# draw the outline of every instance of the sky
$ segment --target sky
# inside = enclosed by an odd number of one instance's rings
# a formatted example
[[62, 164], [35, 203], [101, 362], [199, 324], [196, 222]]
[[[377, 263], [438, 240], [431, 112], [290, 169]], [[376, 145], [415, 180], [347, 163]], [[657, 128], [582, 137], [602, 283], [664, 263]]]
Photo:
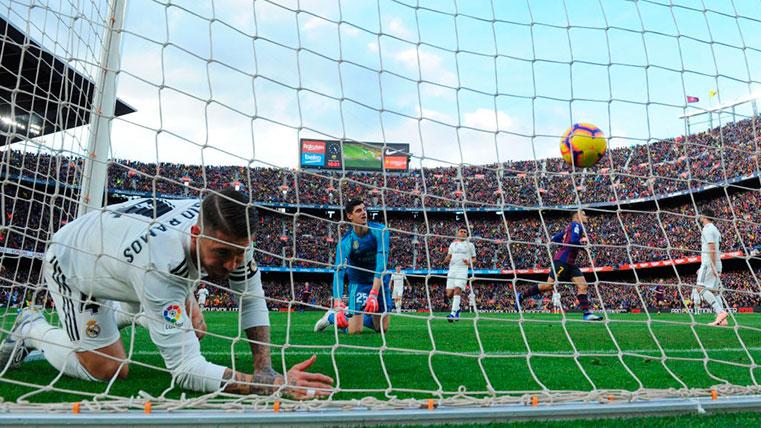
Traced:
[[[128, 0], [121, 46], [121, 67], [118, 79], [118, 96], [138, 111], [112, 121], [112, 157], [150, 162], [298, 167], [300, 137], [411, 144], [412, 167], [488, 163], [559, 156], [558, 137], [574, 122], [590, 122], [603, 129], [612, 148], [685, 134], [685, 123], [679, 115], [752, 95], [761, 88], [761, 11], [756, 0], [672, 0], [632, 1], [623, 0], [449, 1], [408, 0], [178, 1]], [[51, 0], [31, 9], [26, 1], [10, 2], [0, 12], [77, 68], [91, 73], [102, 31], [103, 8], [84, 8], [78, 20], [67, 5]], [[83, 153], [86, 137], [39, 139], [41, 145]], [[700, 97], [700, 103], [686, 105], [686, 95]], [[749, 104], [738, 108], [738, 113], [750, 114]], [[713, 88], [719, 96], [707, 96]]]

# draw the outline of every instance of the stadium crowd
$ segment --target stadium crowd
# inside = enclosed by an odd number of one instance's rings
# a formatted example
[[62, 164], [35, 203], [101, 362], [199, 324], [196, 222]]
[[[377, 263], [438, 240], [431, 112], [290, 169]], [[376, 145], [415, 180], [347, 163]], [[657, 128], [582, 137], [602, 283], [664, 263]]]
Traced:
[[[596, 166], [574, 172], [559, 158], [509, 162], [477, 166], [470, 165], [413, 169], [406, 173], [363, 172], [358, 171], [334, 172], [236, 166], [205, 166], [164, 163], [158, 164], [116, 159], [109, 166], [109, 190], [122, 192], [157, 193], [164, 195], [194, 195], [198, 189], [235, 186], [254, 195], [254, 200], [261, 203], [290, 203], [304, 205], [341, 205], [341, 200], [358, 195], [365, 195], [370, 205], [392, 207], [491, 207], [550, 206], [628, 200], [668, 194], [761, 172], [758, 129], [761, 121], [756, 117], [687, 136], [610, 150], [608, 155]], [[83, 162], [81, 158], [6, 150], [3, 154], [6, 174], [73, 185], [79, 182]]]
[[[589, 220], [585, 226], [590, 244], [579, 261], [580, 266], [593, 266], [618, 266], [635, 262], [664, 260], [699, 255], [700, 229], [696, 220], [696, 209], [712, 208], [719, 218], [715, 222], [723, 235], [722, 251], [745, 250], [761, 245], [761, 226], [755, 213], [761, 211], [761, 191], [750, 190], [699, 201], [661, 207], [660, 211], [633, 210], [605, 211], [587, 210]], [[520, 269], [548, 267], [551, 254], [555, 247], [549, 243], [549, 237], [566, 226], [568, 217], [557, 213], [517, 217], [504, 217], [500, 215], [467, 216], [467, 222], [478, 253], [476, 267], [482, 269]], [[262, 265], [286, 266], [290, 264], [314, 267], [329, 266], [334, 263], [335, 242], [348, 230], [346, 224], [303, 214], [296, 215], [266, 212], [260, 218], [260, 227], [257, 233], [257, 245]], [[406, 268], [443, 269], [448, 246], [458, 227], [466, 223], [466, 218], [457, 219], [454, 215], [389, 217], [385, 221], [379, 213], [377, 220], [386, 223], [391, 230], [390, 263]]]
[[[634, 199], [667, 194], [760, 173], [758, 117], [689, 136], [614, 149], [595, 167], [574, 172], [559, 158], [475, 166], [422, 168], [403, 173], [314, 171], [236, 166], [205, 166], [113, 160], [109, 166], [109, 190], [121, 195], [157, 193], [174, 197], [198, 195], [198, 189], [233, 186], [254, 195], [253, 200], [264, 204], [283, 202], [298, 204], [339, 205], [348, 198], [362, 196], [370, 206], [413, 208], [448, 207], [453, 208], [550, 206]], [[723, 251], [744, 250], [761, 246], [761, 190], [735, 187], [719, 196], [694, 196], [687, 201], [661, 200], [654, 206], [636, 209], [614, 205], [587, 210], [589, 218], [585, 227], [589, 242], [579, 261], [579, 266], [618, 266], [634, 262], [663, 260], [698, 255], [701, 231], [694, 216], [706, 207], [717, 213]], [[549, 267], [553, 247], [548, 238], [567, 224], [567, 216], [558, 210], [469, 213], [376, 212], [374, 219], [391, 228], [390, 265], [421, 269], [444, 269], [446, 250], [458, 226], [466, 224], [478, 251], [476, 269], [521, 269]], [[1, 191], [0, 247], [42, 253], [51, 234], [76, 216], [76, 192], [83, 164], [82, 158], [7, 150], [1, 152], [5, 180]], [[257, 259], [261, 266], [330, 267], [334, 262], [335, 245], [348, 226], [338, 223], [341, 214], [321, 210], [319, 215], [301, 211], [295, 214], [262, 208], [256, 237]], [[486, 282], [477, 294], [483, 308], [503, 309], [512, 305], [501, 284]], [[628, 308], [647, 300], [649, 295], [635, 292], [642, 287], [625, 287], [610, 294], [610, 305]], [[234, 297], [219, 291], [208, 300], [217, 307], [234, 307]], [[291, 301], [284, 289], [295, 295], [290, 284], [271, 283], [276, 300]], [[412, 289], [411, 306], [428, 307], [428, 302], [415, 294], [426, 287]], [[433, 308], [444, 307], [443, 292], [431, 293]], [[315, 304], [320, 304], [328, 287], [315, 286]], [[0, 299], [14, 301], [13, 294], [4, 294]], [[429, 284], [432, 291], [442, 285], [435, 282]], [[601, 290], [618, 290], [615, 285]]]
[[[629, 280], [590, 282], [590, 301], [596, 309], [623, 311], [642, 310], [669, 311], [673, 309], [683, 309], [691, 304], [691, 292], [696, 280], [695, 273], [679, 276], [641, 276], [639, 283]], [[262, 279], [270, 310], [322, 310], [329, 305], [331, 294], [330, 276], [326, 275], [317, 280], [297, 280], [279, 279], [276, 275], [265, 273]], [[8, 264], [0, 273], [0, 307], [17, 307], [36, 295], [36, 304], [52, 305], [52, 301], [36, 288], [41, 282], [39, 269]], [[470, 284], [465, 296], [474, 291], [476, 308], [480, 311], [506, 312], [514, 310], [514, 290], [523, 291], [532, 283], [524, 278], [508, 279], [476, 278]], [[427, 279], [423, 276], [408, 275], [411, 286], [405, 286], [402, 308], [407, 311], [423, 311], [431, 309], [435, 312], [449, 311], [451, 305], [446, 299], [444, 276], [432, 276]], [[721, 277], [724, 297], [730, 308], [761, 307], [761, 269], [754, 273], [746, 268], [723, 273]], [[208, 295], [206, 308], [212, 310], [237, 310], [237, 296], [229, 290], [225, 282], [215, 283], [207, 282]], [[576, 307], [575, 292], [569, 284], [560, 284], [558, 288], [562, 296], [562, 304], [565, 309], [572, 309]], [[550, 295], [546, 294], [537, 299], [524, 302], [525, 310], [551, 310]], [[467, 296], [462, 307], [470, 305]], [[641, 275], [646, 275], [647, 271], [640, 271]]]

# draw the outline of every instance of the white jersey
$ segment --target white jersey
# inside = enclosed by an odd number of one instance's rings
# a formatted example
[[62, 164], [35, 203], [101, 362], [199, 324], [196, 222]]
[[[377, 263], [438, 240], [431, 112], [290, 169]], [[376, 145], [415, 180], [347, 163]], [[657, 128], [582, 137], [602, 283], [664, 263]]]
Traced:
[[204, 288], [197, 290], [197, 296], [198, 298], [199, 304], [202, 304], [207, 300], [209, 293], [208, 289]]
[[706, 266], [711, 266], [710, 258], [713, 256], [710, 251], [709, 244], [714, 243], [716, 252], [719, 256], [716, 261], [716, 267], [718, 272], [721, 272], [722, 266], [720, 255], [720, 247], [721, 235], [717, 227], [712, 223], [708, 223], [703, 228], [701, 234], [701, 265]]
[[[91, 212], [62, 227], [52, 238], [46, 257], [46, 266], [55, 280], [49, 287], [70, 290], [69, 294], [81, 293], [94, 299], [117, 301], [138, 304], [143, 308], [152, 341], [156, 344], [168, 368], [186, 388], [207, 391], [217, 390], [224, 368], [207, 362], [200, 353], [200, 346], [185, 308], [185, 302], [192, 288], [203, 275], [190, 253], [190, 229], [198, 220], [201, 202], [197, 200], [168, 200], [142, 199], [109, 206], [105, 210]], [[259, 272], [253, 259], [253, 248], [249, 247], [245, 255], [245, 261], [228, 276], [231, 289], [243, 294], [241, 298], [241, 328], [270, 325]]]
[[465, 264], [465, 260], [471, 260], [476, 257], [476, 252], [474, 244], [467, 241], [454, 241], [449, 245], [448, 253], [451, 257], [449, 265], [449, 271], [467, 271], [469, 267]]
[[391, 278], [392, 284], [394, 289], [401, 288], [403, 288], [406, 275], [403, 273], [397, 273], [395, 272], [391, 274]]

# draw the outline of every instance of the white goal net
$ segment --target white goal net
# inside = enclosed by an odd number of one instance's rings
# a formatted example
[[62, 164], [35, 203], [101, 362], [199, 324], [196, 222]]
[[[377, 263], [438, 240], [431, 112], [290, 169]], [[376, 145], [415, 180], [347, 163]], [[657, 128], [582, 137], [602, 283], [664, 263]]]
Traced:
[[[192, 392], [166, 364], [140, 318], [150, 316], [145, 308], [119, 312], [129, 376], [85, 381], [58, 369], [28, 339], [29, 355], [19, 367], [0, 367], [1, 408], [93, 411], [202, 409], [213, 410], [395, 409], [529, 405], [583, 402], [614, 403], [687, 398], [720, 400], [759, 394], [761, 312], [761, 125], [756, 106], [761, 80], [761, 12], [755, 3], [726, 1], [341, 1], [7, 0], [0, 3], [0, 197], [0, 309], [6, 342], [25, 307], [41, 308], [49, 325], [69, 328], [42, 270], [53, 234], [84, 213], [133, 200], [152, 198], [145, 226], [161, 217], [157, 202], [199, 198], [230, 187], [241, 193], [258, 212], [253, 248], [269, 310], [271, 366], [280, 374], [314, 354], [318, 357], [311, 369], [335, 381], [325, 398], [297, 402], [286, 387], [240, 396], [223, 390]], [[345, 239], [349, 253], [366, 245], [345, 208], [353, 198], [363, 201], [378, 246], [369, 275], [381, 278], [379, 301], [388, 311], [364, 322], [362, 335], [333, 326], [315, 333], [315, 324], [331, 307], [338, 270], [366, 262], [340, 251]], [[210, 362], [249, 374], [256, 363], [238, 306], [244, 295], [230, 283], [199, 274], [186, 283], [191, 297], [202, 287], [207, 334], [200, 342], [201, 354]], [[590, 123], [604, 132], [608, 149], [597, 165], [579, 169], [560, 158], [560, 136], [575, 123]], [[706, 266], [702, 216], [708, 215], [719, 233], [717, 284], [705, 282], [700, 266]], [[449, 263], [460, 239], [472, 244], [475, 252], [454, 281]], [[578, 274], [564, 275], [553, 261], [568, 247], [578, 251]], [[351, 271], [340, 294], [351, 307], [363, 288]], [[119, 298], [84, 293], [65, 302], [77, 307]], [[573, 215], [582, 226], [579, 242], [563, 241]], [[402, 274], [400, 300], [390, 295], [397, 266]], [[125, 257], [139, 253], [148, 237], [125, 249]], [[84, 334], [98, 336], [102, 326], [93, 323]], [[726, 326], [707, 325], [724, 314]], [[550, 274], [559, 280], [542, 289]], [[364, 318], [362, 306], [351, 320]]]

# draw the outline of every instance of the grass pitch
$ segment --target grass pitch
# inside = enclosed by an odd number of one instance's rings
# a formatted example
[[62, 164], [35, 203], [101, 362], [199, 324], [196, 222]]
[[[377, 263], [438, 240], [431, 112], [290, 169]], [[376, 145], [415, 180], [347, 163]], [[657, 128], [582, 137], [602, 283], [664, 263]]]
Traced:
[[[526, 314], [522, 323], [516, 314], [481, 314], [477, 320], [465, 313], [461, 321], [449, 324], [441, 313], [430, 319], [427, 314], [392, 314], [391, 329], [384, 337], [375, 333], [350, 336], [330, 330], [314, 334], [312, 325], [322, 314], [317, 312], [276, 313], [272, 312], [273, 366], [281, 372], [284, 360], [289, 367], [315, 353], [319, 356], [312, 370], [334, 377], [342, 389], [333, 398], [346, 399], [366, 397], [437, 398], [439, 390], [449, 394], [461, 390], [480, 396], [487, 391], [487, 380], [494, 389], [501, 392], [537, 391], [542, 389], [587, 391], [595, 389], [681, 388], [685, 386], [703, 388], [727, 382], [740, 385], [752, 385], [750, 364], [761, 359], [761, 316], [754, 314], [736, 314], [738, 327], [717, 328], [690, 324], [690, 316], [681, 314], [652, 315], [652, 322], [648, 323], [646, 314], [612, 314], [608, 323], [589, 323], [580, 321], [580, 314], [568, 314], [564, 324], [560, 315]], [[26, 393], [54, 389], [25, 397], [32, 402], [92, 400], [92, 393], [131, 398], [144, 391], [154, 396], [165, 394], [176, 399], [184, 391], [170, 387], [171, 377], [163, 368], [163, 362], [146, 331], [138, 327], [131, 342], [132, 328], [122, 331], [126, 347], [133, 350], [129, 378], [112, 384], [88, 382], [61, 377], [46, 361], [27, 362], [18, 370], [6, 372], [0, 379], [0, 395], [6, 401], [14, 401]], [[230, 338], [238, 335], [237, 312], [205, 312], [210, 334], [202, 342], [202, 351], [210, 361], [251, 372], [252, 360], [247, 343], [232, 343]], [[712, 315], [700, 315], [695, 319], [702, 324], [712, 320]], [[7, 379], [35, 385], [31, 386], [12, 384]], [[755, 377], [760, 378], [761, 371], [755, 369]]]
[[343, 144], [343, 158], [345, 167], [349, 168], [364, 169], [377, 169], [382, 168], [382, 160], [381, 153], [383, 149], [379, 147], [370, 147], [359, 144]]

